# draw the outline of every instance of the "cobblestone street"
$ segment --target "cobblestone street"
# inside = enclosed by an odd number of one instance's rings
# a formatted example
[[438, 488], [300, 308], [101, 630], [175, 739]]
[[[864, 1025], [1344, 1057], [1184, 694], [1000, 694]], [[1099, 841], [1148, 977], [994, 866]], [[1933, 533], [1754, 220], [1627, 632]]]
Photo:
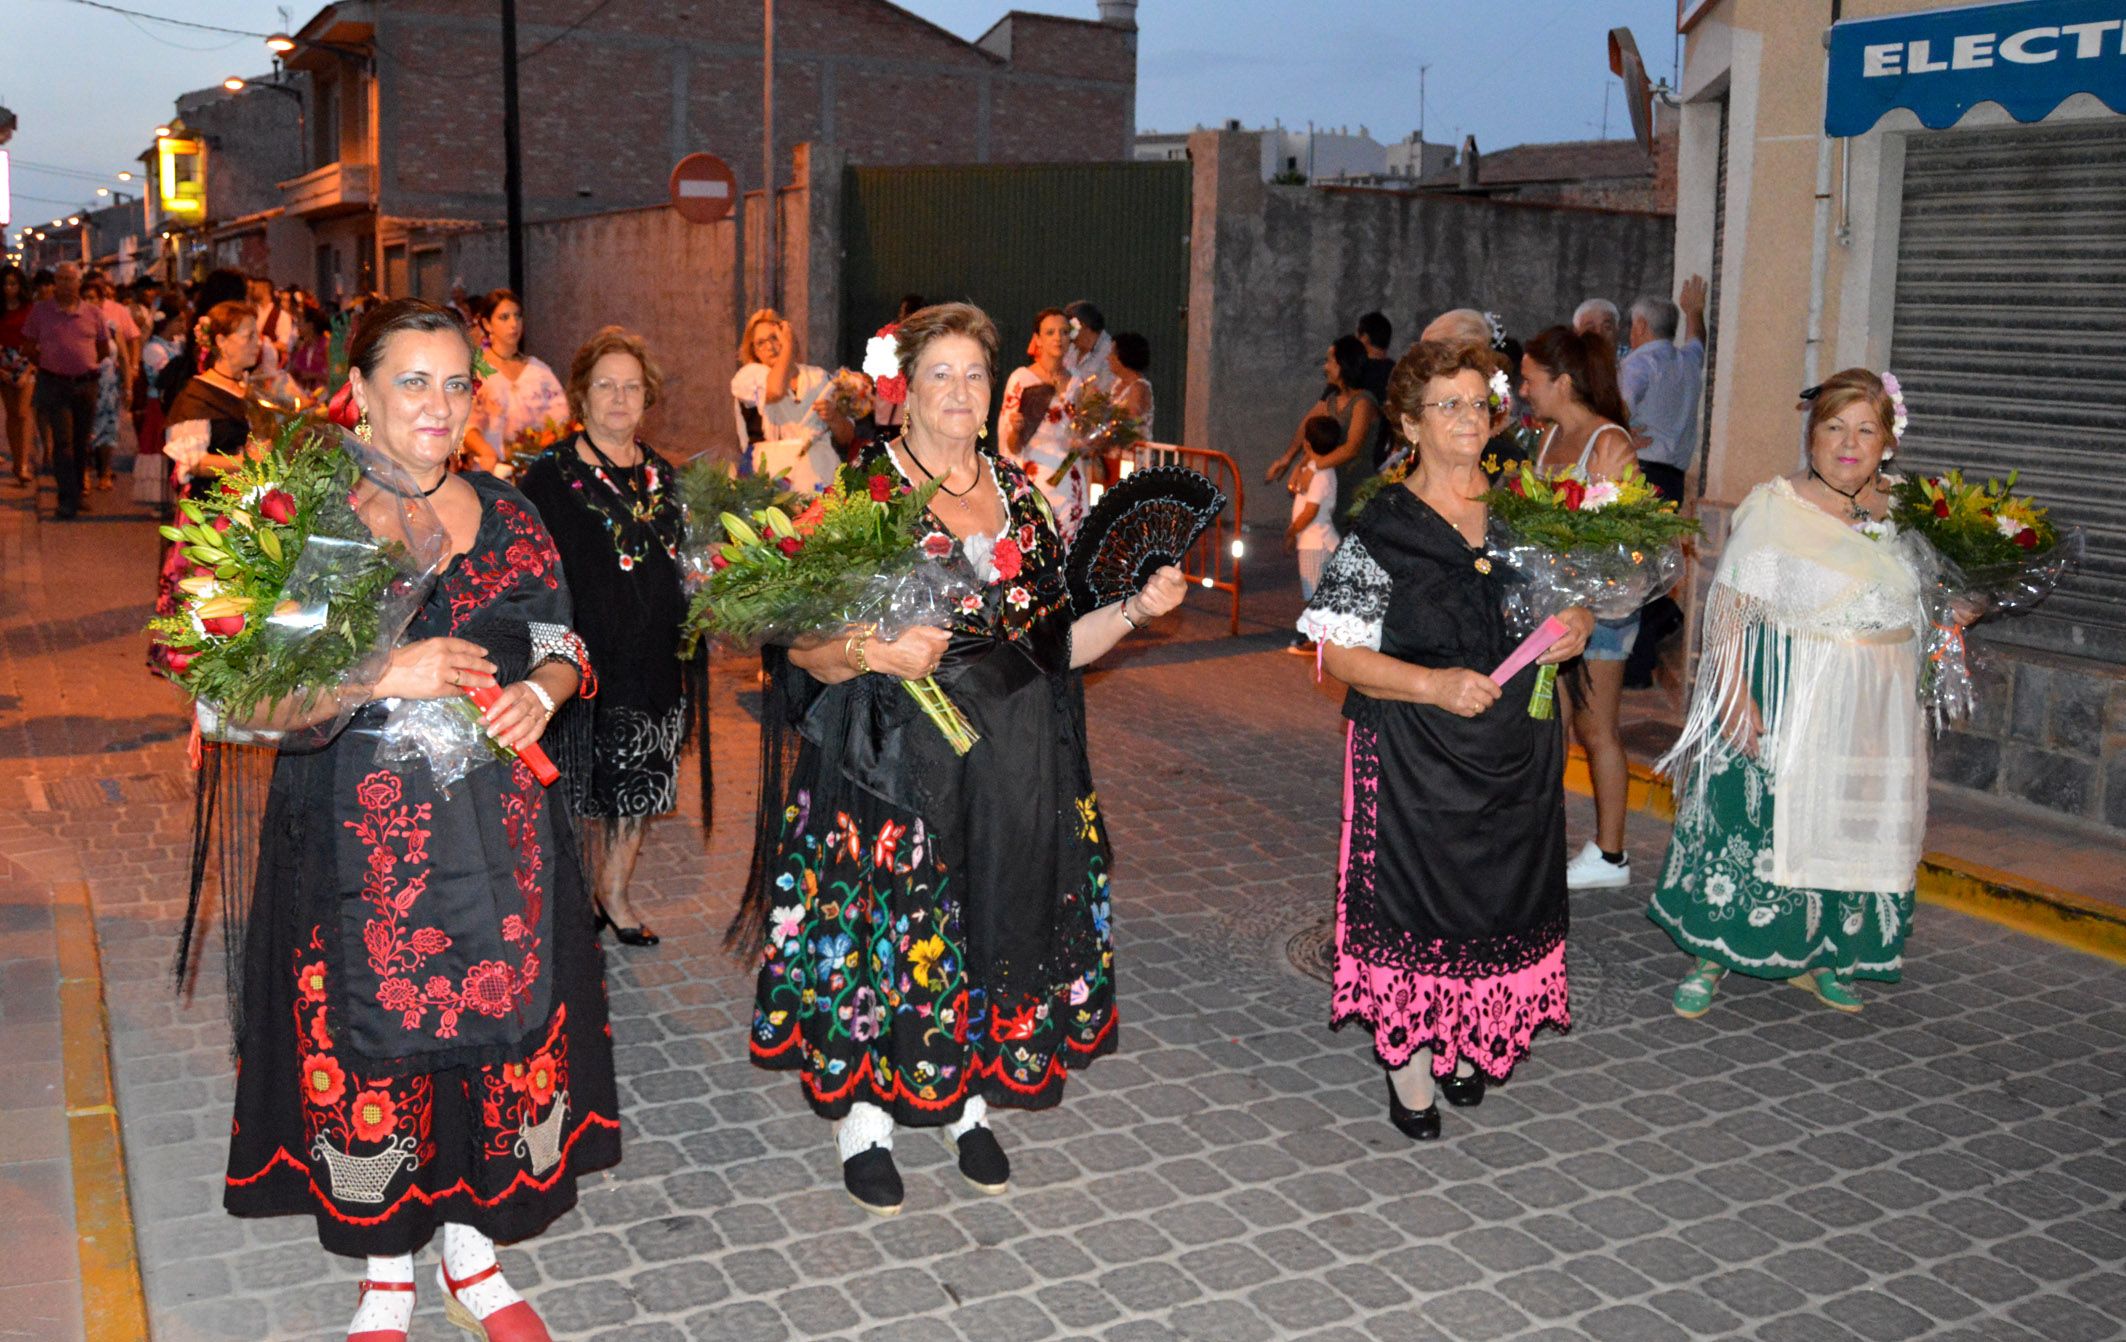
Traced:
[[[1413, 1146], [1386, 1123], [1382, 1080], [1362, 1030], [1328, 1031], [1323, 936], [1331, 905], [1341, 747], [1337, 697], [1282, 647], [1276, 594], [1251, 600], [1249, 634], [1230, 640], [1208, 612], [1121, 653], [1089, 683], [1094, 766], [1114, 837], [1121, 1049], [1076, 1078], [1061, 1109], [996, 1122], [1015, 1169], [1008, 1196], [973, 1195], [934, 1132], [903, 1132], [896, 1149], [909, 1189], [899, 1218], [873, 1220], [843, 1195], [829, 1129], [801, 1105], [797, 1081], [746, 1062], [751, 975], [718, 949], [750, 840], [754, 739], [745, 662], [721, 662], [716, 678], [717, 828], [706, 852], [691, 817], [653, 828], [637, 883], [661, 948], [606, 951], [626, 1127], [624, 1163], [587, 1183], [580, 1208], [503, 1263], [560, 1338], [665, 1339], [1320, 1339], [1755, 1339], [1771, 1342], [1970, 1338], [2078, 1342], [2126, 1334], [2126, 974], [2116, 965], [1936, 907], [1921, 908], [1902, 984], [1870, 988], [1864, 1013], [1841, 1017], [1786, 985], [1730, 980], [1704, 1020], [1678, 1020], [1667, 998], [1686, 962], [1640, 913], [1667, 834], [1654, 820], [1632, 817], [1633, 887], [1576, 898], [1569, 954], [1575, 1020], [1473, 1110], [1445, 1109], [1445, 1140]], [[323, 1255], [307, 1221], [238, 1222], [219, 1208], [232, 1090], [215, 952], [195, 1000], [173, 1001], [169, 969], [182, 903], [191, 803], [178, 695], [140, 670], [155, 539], [139, 513], [55, 527], [12, 490], [0, 503], [6, 602], [0, 632], [0, 753], [10, 764], [0, 835], [10, 882], [52, 881], [69, 861], [88, 885], [102, 946], [119, 1109], [150, 1317], [159, 1340], [339, 1337], [361, 1265]], [[49, 987], [9, 969], [2, 1023], [14, 1029]], [[414, 1339], [447, 1337], [426, 1255]], [[43, 1063], [27, 1060], [5, 1089], [30, 1105]], [[1592, 812], [1572, 798], [1572, 843], [1584, 838]]]

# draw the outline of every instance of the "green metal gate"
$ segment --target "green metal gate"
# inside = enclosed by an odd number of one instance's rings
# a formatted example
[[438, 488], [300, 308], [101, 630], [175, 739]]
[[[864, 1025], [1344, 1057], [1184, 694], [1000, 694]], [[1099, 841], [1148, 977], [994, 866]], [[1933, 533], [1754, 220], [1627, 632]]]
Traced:
[[893, 318], [902, 295], [915, 292], [931, 302], [962, 300], [981, 306], [996, 321], [1001, 335], [999, 380], [1024, 361], [1034, 312], [1084, 297], [1101, 307], [1110, 332], [1137, 331], [1149, 339], [1155, 403], [1154, 439], [1182, 442], [1192, 177], [1189, 163], [1121, 163], [850, 168], [844, 183], [843, 363], [858, 366], [867, 337]]

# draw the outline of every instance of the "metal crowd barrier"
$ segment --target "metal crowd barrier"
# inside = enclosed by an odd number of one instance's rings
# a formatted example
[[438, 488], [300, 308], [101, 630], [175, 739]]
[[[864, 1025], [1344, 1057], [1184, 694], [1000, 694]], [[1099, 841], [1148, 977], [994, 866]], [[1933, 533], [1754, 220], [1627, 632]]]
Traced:
[[[1178, 465], [1200, 472], [1225, 493], [1229, 505], [1195, 543], [1181, 566], [1190, 583], [1230, 594], [1229, 629], [1234, 637], [1240, 634], [1241, 563], [1246, 547], [1239, 528], [1245, 514], [1243, 481], [1234, 459], [1223, 453], [1184, 446], [1142, 442], [1122, 452], [1116, 466], [1120, 478], [1142, 467]], [[1102, 487], [1093, 485], [1094, 502]]]

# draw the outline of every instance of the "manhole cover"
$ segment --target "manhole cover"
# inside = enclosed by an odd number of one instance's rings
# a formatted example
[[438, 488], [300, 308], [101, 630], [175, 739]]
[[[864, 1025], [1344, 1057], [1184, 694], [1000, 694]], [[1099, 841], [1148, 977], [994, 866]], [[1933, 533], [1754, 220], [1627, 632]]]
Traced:
[[[1668, 982], [1663, 972], [1674, 967], [1670, 959], [1652, 951], [1629, 918], [1599, 917], [1575, 919], [1567, 943], [1567, 967], [1571, 1006], [1576, 1027], [1600, 1028], [1624, 1024], [1647, 1013], [1650, 1002], [1658, 1007]], [[1284, 954], [1292, 969], [1324, 984], [1334, 983], [1334, 917], [1320, 916], [1284, 937]]]
[[1318, 919], [1288, 937], [1284, 952], [1291, 966], [1302, 974], [1326, 984], [1332, 984], [1334, 971], [1333, 961], [1335, 924], [1333, 914]]

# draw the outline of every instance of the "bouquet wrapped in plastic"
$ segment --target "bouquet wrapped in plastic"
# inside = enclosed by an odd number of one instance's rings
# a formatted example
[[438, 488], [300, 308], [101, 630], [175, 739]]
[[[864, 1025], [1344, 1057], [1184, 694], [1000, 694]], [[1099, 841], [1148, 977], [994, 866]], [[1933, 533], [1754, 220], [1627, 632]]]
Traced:
[[724, 530], [723, 516], [750, 517], [771, 505], [789, 509], [795, 502], [787, 478], [738, 473], [730, 463], [702, 456], [687, 464], [678, 474], [684, 521], [684, 533], [679, 561], [682, 579], [693, 600], [680, 656], [689, 658], [704, 626], [706, 599], [703, 591], [713, 571], [712, 561], [729, 539]]
[[[720, 520], [726, 540], [711, 556], [711, 576], [695, 598], [683, 636], [688, 646], [706, 634], [746, 645], [836, 634], [853, 626], [867, 626], [886, 642], [918, 624], [942, 624], [955, 601], [975, 589], [973, 575], [953, 568], [949, 544], [942, 553], [926, 553], [917, 538], [930, 530], [923, 519], [937, 482], [915, 489], [885, 475], [845, 465], [830, 486], [794, 517], [772, 503], [745, 518], [727, 512]], [[902, 683], [959, 754], [965, 754], [979, 738], [933, 677]]]
[[874, 408], [873, 388], [864, 374], [845, 368], [837, 370], [829, 379], [820, 397], [841, 418], [853, 422], [871, 414]]
[[[1548, 632], [1553, 640], [1564, 632], [1549, 619], [1570, 606], [1585, 606], [1599, 618], [1622, 619], [1674, 585], [1682, 573], [1684, 541], [1700, 530], [1698, 522], [1678, 515], [1675, 504], [1662, 499], [1635, 468], [1618, 479], [1589, 483], [1570, 475], [1544, 481], [1526, 465], [1485, 496], [1491, 513], [1486, 560], [1508, 570], [1507, 620], [1515, 632], [1533, 638]], [[1555, 666], [1545, 666], [1528, 709], [1533, 717], [1548, 718], [1554, 709]]]
[[1070, 449], [1049, 480], [1050, 485], [1060, 485], [1081, 457], [1123, 451], [1146, 439], [1140, 419], [1121, 407], [1110, 394], [1096, 384], [1085, 388], [1068, 408]]
[[239, 744], [315, 745], [330, 739], [372, 694], [394, 644], [418, 611], [448, 548], [445, 530], [417, 484], [376, 450], [320, 418], [304, 416], [283, 421], [210, 491], [181, 503], [177, 523], [160, 529], [189, 562], [180, 612], [150, 622], [150, 632], [167, 646], [171, 677], [195, 697], [202, 733]]
[[2058, 529], [2043, 506], [2013, 492], [2018, 474], [1976, 485], [1953, 471], [1937, 477], [1905, 476], [1893, 486], [1890, 515], [1921, 574], [1928, 626], [1920, 695], [1940, 727], [1966, 720], [1975, 706], [1975, 691], [1963, 626], [1995, 614], [2023, 614], [2045, 599], [2068, 570], [2080, 563], [2084, 540], [2079, 529]]

